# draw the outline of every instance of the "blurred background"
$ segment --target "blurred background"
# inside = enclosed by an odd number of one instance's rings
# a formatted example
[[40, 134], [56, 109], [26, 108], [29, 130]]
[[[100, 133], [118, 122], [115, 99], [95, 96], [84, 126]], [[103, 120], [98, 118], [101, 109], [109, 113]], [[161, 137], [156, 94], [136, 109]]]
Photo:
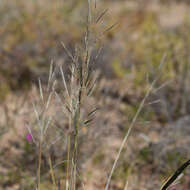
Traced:
[[[104, 189], [106, 180], [123, 138], [150, 84], [157, 77], [157, 82], [142, 111], [135, 125], [126, 147], [122, 153], [111, 183], [113, 189], [124, 189], [125, 184], [128, 179], [130, 190], [144, 190], [159, 189], [163, 181], [175, 171], [190, 155], [189, 145], [190, 125], [190, 35], [190, 4], [188, 0], [112, 0], [96, 1], [92, 1], [92, 17], [95, 21], [99, 18], [98, 23], [91, 26], [91, 33], [95, 36], [103, 34], [101, 38], [102, 50], [94, 68], [100, 73], [96, 90], [83, 109], [88, 110], [91, 103], [100, 107], [95, 119], [89, 127], [81, 129], [79, 140], [80, 148], [79, 161], [81, 178], [87, 190]], [[18, 0], [10, 1], [0, 0], [0, 114], [0, 189], [22, 190], [34, 189], [36, 181], [36, 149], [34, 143], [27, 141], [26, 136], [29, 128], [35, 127], [35, 116], [32, 103], [39, 100], [38, 80], [40, 76], [43, 88], [47, 86], [48, 76], [51, 60], [57, 65], [62, 65], [66, 75], [70, 59], [61, 44], [63, 41], [71, 53], [75, 53], [75, 46], [83, 46], [86, 27], [86, 21], [88, 5], [86, 0], [29, 0]], [[66, 149], [65, 142], [66, 134], [63, 130], [63, 137], [55, 144], [50, 149], [57, 179], [65, 178], [65, 165], [60, 163], [66, 159]], [[67, 129], [67, 123], [64, 119], [64, 115], [58, 111], [58, 102], [51, 105], [50, 113], [55, 119], [55, 125]], [[52, 189], [50, 177], [48, 171], [46, 153], [44, 152], [43, 159], [42, 180], [43, 190]], [[177, 185], [177, 189], [190, 190], [190, 180], [188, 169]], [[98, 50], [98, 44], [91, 54], [95, 57]], [[57, 135], [58, 131], [54, 130], [51, 134]], [[103, 12], [104, 16], [100, 17]], [[79, 189], [83, 187], [79, 185]]]

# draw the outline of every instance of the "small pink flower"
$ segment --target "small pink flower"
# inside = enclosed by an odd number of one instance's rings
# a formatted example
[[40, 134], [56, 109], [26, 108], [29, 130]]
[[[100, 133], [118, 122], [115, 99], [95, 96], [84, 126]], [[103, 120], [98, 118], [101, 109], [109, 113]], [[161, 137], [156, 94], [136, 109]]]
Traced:
[[32, 136], [29, 132], [26, 136], [27, 141], [30, 142], [32, 141]]

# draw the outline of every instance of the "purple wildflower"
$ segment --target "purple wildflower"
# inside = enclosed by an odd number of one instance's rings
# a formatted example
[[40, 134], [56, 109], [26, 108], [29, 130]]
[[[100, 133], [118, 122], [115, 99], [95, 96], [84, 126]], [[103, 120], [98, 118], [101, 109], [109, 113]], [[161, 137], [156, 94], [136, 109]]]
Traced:
[[30, 142], [32, 141], [32, 136], [29, 132], [26, 136], [27, 141]]

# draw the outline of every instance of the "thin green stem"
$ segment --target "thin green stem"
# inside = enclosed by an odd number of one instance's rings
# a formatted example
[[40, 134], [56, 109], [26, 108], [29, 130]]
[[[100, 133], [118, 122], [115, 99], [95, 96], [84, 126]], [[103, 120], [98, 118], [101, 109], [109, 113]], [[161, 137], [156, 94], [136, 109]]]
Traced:
[[69, 173], [70, 169], [70, 135], [69, 133], [68, 138], [67, 153], [67, 164], [66, 179], [66, 190], [69, 190], [69, 186], [70, 176], [70, 171]]
[[50, 173], [52, 180], [54, 188], [54, 190], [56, 190], [56, 182], [54, 173], [52, 163], [51, 157], [49, 154], [48, 159], [50, 169]]
[[42, 143], [40, 139], [39, 148], [38, 162], [38, 190], [40, 190], [41, 182], [41, 166], [42, 152]]

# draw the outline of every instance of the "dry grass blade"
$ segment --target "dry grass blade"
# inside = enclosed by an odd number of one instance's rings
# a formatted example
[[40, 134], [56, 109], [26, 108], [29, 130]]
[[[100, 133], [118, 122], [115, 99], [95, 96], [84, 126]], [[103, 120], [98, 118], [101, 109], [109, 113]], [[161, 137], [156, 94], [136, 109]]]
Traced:
[[54, 190], [58, 189], [57, 188], [56, 185], [55, 176], [52, 164], [51, 156], [49, 154], [48, 160], [50, 169], [50, 173], [54, 187]]
[[92, 19], [91, 12], [91, 0], [88, 0], [88, 22], [91, 23], [91, 17]]
[[161, 62], [159, 66], [159, 69], [161, 69], [165, 62], [167, 57], [167, 53], [165, 51], [164, 54], [163, 54]]
[[95, 79], [95, 81], [87, 93], [87, 96], [91, 96], [95, 89], [97, 82], [96, 84], [97, 81]]
[[159, 87], [153, 90], [154, 95], [158, 90], [159, 90], [163, 88], [173, 82], [173, 80], [169, 80], [164, 83]]
[[51, 92], [48, 97], [47, 103], [46, 104], [45, 109], [46, 111], [49, 107], [51, 100], [52, 96], [54, 92]]
[[73, 62], [73, 63], [77, 63], [76, 62], [73, 56], [67, 48], [63, 42], [61, 42], [61, 44], [65, 50], [67, 54], [71, 59]]
[[140, 105], [133, 119], [125, 136], [121, 144], [120, 148], [118, 152], [115, 160], [113, 165], [109, 176], [106, 184], [105, 190], [108, 190], [111, 180], [113, 173], [114, 172], [118, 161], [125, 144], [126, 144], [127, 141], [132, 129], [133, 128], [136, 121], [139, 115], [142, 110], [146, 100], [150, 94], [157, 80], [156, 78], [152, 83], [148, 90], [147, 91], [143, 100], [142, 100]]
[[89, 117], [95, 114], [100, 108], [96, 107], [98, 108], [93, 109], [89, 114], [88, 112], [88, 117]]
[[64, 160], [60, 162], [54, 165], [53, 164], [53, 169], [54, 169], [59, 166], [59, 165], [64, 164], [68, 162], [68, 160]]
[[96, 24], [99, 22], [108, 11], [110, 9], [105, 9], [98, 17], [96, 20]]
[[69, 95], [70, 97], [69, 93], [66, 82], [64, 75], [64, 73], [61, 65], [60, 69], [63, 82], [66, 92], [69, 98]]
[[162, 100], [160, 99], [153, 101], [146, 104], [147, 105], [151, 105], [156, 104], [162, 102]]
[[48, 85], [47, 88], [49, 92], [50, 87], [50, 83], [53, 77], [53, 63], [54, 65], [53, 60], [51, 60], [50, 68], [48, 81]]
[[91, 121], [93, 121], [94, 118], [93, 118], [86, 120], [84, 123], [84, 125], [88, 125]]
[[37, 108], [35, 104], [33, 102], [33, 107], [36, 118], [39, 123], [40, 123], [40, 116], [38, 110], [37, 112]]
[[167, 190], [168, 188], [180, 175], [190, 164], [190, 160], [186, 161], [181, 167], [180, 165], [180, 169], [179, 167], [174, 174], [164, 183], [160, 190]]
[[40, 95], [42, 102], [44, 101], [43, 91], [41, 83], [41, 80], [39, 78], [39, 83]]
[[49, 127], [52, 120], [51, 116], [50, 119], [49, 117], [44, 128], [44, 137], [46, 134], [47, 130]]
[[119, 24], [119, 22], [117, 22], [115, 23], [109, 27], [105, 30], [104, 30], [102, 34], [104, 34], [109, 31], [113, 29], [115, 26]]
[[128, 188], [128, 184], [129, 184], [127, 179], [124, 189], [125, 190], [129, 189]]
[[[118, 161], [120, 157], [122, 151], [124, 147], [124, 145], [125, 145], [132, 130], [137, 119], [143, 108], [145, 104], [145, 102], [150, 94], [153, 90], [156, 83], [160, 77], [160, 74], [158, 74], [158, 76], [153, 80], [144, 97], [140, 104], [140, 106], [139, 106], [137, 111], [134, 117], [133, 118], [133, 119], [125, 136], [122, 142], [118, 152], [116, 156], [116, 158], [113, 165], [109, 176], [106, 184], [105, 190], [108, 190], [111, 180], [113, 173], [114, 172]], [[162, 59], [160, 64], [158, 68], [160, 70], [162, 65], [164, 64], [164, 59]]]
[[101, 46], [98, 51], [98, 52], [95, 57], [95, 59], [94, 59], [92, 64], [94, 64], [97, 60], [99, 58], [101, 51], [102, 53], [103, 47], [104, 46]]

